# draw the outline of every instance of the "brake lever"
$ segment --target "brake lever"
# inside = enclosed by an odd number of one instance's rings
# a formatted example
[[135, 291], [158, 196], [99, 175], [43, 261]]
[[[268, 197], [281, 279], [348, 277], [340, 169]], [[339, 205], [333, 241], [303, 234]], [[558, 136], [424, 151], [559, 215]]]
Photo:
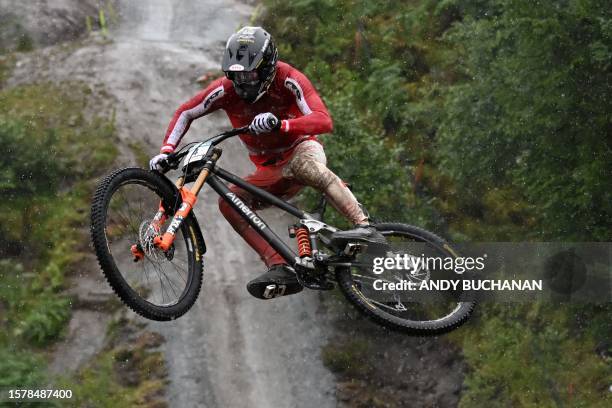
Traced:
[[181, 152], [179, 153], [169, 153], [165, 159], [160, 162], [160, 166], [162, 169], [162, 173], [166, 173], [171, 170], [177, 170], [181, 159], [185, 154], [185, 152]]
[[163, 160], [162, 160], [158, 163], [161, 169], [161, 173], [164, 174], [171, 170], [172, 168], [167, 158]]

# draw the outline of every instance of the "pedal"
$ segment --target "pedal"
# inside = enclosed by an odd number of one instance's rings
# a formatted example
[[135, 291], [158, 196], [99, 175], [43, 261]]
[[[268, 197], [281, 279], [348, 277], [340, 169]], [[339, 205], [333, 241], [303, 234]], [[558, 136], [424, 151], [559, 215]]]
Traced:
[[268, 284], [270, 285], [267, 285], [265, 290], [262, 296], [266, 299], [270, 299], [278, 297], [284, 296], [286, 289], [286, 285]]
[[363, 253], [367, 250], [368, 246], [367, 244], [361, 243], [349, 242], [345, 247], [343, 253], [348, 256], [351, 257], [359, 253]]

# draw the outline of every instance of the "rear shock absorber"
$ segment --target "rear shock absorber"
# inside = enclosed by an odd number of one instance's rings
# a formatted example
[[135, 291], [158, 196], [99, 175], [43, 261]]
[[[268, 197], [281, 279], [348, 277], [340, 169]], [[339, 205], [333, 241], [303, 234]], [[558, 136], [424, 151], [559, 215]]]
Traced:
[[299, 257], [304, 257], [312, 255], [312, 250], [308, 230], [304, 227], [292, 226], [289, 230], [289, 234], [291, 238], [297, 238], [298, 253]]

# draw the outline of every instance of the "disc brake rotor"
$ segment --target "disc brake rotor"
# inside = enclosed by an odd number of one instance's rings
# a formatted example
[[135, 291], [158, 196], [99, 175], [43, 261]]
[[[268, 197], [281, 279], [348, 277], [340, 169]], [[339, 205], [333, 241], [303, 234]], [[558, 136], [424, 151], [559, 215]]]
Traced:
[[158, 226], [149, 220], [145, 220], [140, 224], [139, 231], [139, 242], [146, 256], [152, 261], [159, 263], [167, 261], [171, 259], [174, 251], [172, 247], [168, 252], [171, 253], [169, 259], [168, 255], [154, 245], [154, 238], [160, 234], [159, 226]]

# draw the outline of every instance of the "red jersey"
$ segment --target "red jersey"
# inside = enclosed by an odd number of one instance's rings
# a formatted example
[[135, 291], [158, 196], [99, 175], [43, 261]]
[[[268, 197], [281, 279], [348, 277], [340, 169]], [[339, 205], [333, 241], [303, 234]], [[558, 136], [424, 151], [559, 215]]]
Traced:
[[327, 109], [313, 86], [307, 77], [289, 64], [279, 61], [275, 77], [268, 90], [260, 99], [253, 103], [246, 102], [236, 94], [231, 80], [224, 77], [215, 80], [205, 89], [180, 107], [175, 113], [168, 127], [161, 150], [162, 154], [174, 151], [193, 120], [219, 109], [223, 109], [227, 113], [233, 128], [248, 126], [257, 114], [271, 112], [282, 121], [280, 130], [259, 135], [243, 134], [239, 136], [249, 151], [249, 157], [256, 166], [272, 160], [283, 159], [290, 156], [294, 148], [304, 140], [317, 140], [316, 135], [332, 131], [332, 120]]

